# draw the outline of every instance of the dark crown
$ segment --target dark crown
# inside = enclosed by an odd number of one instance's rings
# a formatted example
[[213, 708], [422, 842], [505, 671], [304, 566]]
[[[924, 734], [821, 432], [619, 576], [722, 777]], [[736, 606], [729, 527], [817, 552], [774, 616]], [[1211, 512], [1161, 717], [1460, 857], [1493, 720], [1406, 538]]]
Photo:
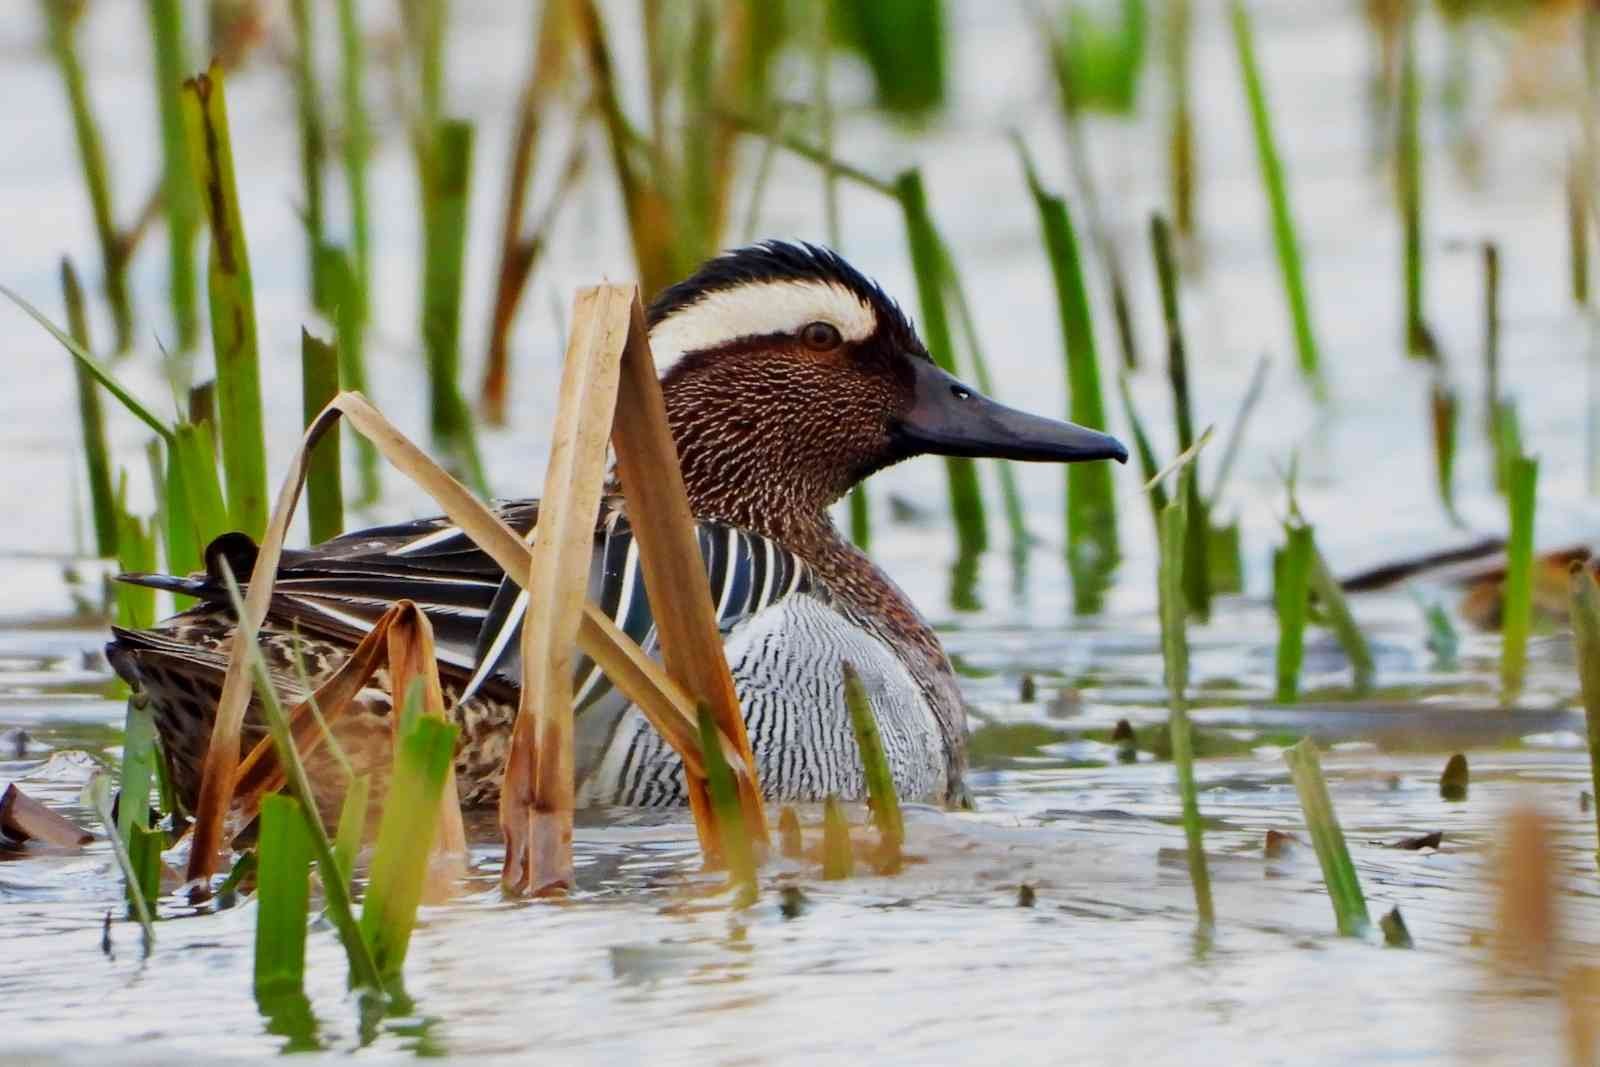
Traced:
[[822, 281], [841, 286], [866, 302], [876, 312], [879, 335], [900, 346], [902, 351], [927, 358], [925, 350], [910, 320], [890, 296], [833, 250], [813, 243], [770, 240], [726, 251], [706, 261], [694, 274], [660, 292], [647, 308], [647, 322], [651, 328], [711, 294], [754, 284], [778, 281]]

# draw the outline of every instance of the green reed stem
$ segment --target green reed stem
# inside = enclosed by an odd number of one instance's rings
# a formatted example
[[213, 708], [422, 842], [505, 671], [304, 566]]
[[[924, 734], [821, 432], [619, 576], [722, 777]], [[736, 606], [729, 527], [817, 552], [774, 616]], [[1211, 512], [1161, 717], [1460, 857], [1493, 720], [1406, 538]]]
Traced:
[[349, 780], [336, 829], [334, 856], [347, 886], [353, 874], [355, 861], [363, 841], [368, 815], [371, 784], [371, 777], [367, 773], [354, 776]]
[[83, 69], [76, 51], [75, 27], [86, 6], [57, 0], [43, 0], [49, 46], [59, 68], [68, 98], [72, 122], [101, 251], [107, 299], [112, 313], [116, 336], [116, 351], [125, 351], [132, 344], [133, 314], [126, 274], [129, 247], [114, 220], [110, 174], [101, 136], [91, 107]]
[[169, 238], [169, 290], [179, 351], [189, 352], [198, 344], [200, 328], [195, 240], [201, 219], [201, 210], [194, 183], [194, 169], [185, 132], [180, 93], [182, 82], [189, 67], [184, 40], [181, 0], [151, 0], [150, 11], [155, 58], [156, 93], [160, 117], [163, 159], [162, 197]]
[[316, 34], [309, 0], [290, 0], [289, 7], [295, 35], [294, 71], [300, 140], [302, 189], [302, 221], [306, 232], [308, 277], [313, 305], [324, 312], [331, 310], [330, 295], [321, 272], [323, 262], [318, 252], [325, 242], [323, 175], [327, 153], [327, 140], [320, 108], [321, 94], [318, 84], [314, 49]]
[[326, 912], [338, 933], [349, 963], [352, 986], [381, 991], [383, 984], [373, 953], [354, 917], [348, 885], [319, 815], [309, 778], [293, 740], [289, 724], [260, 650], [258, 631], [251, 625], [235, 578], [224, 560], [222, 571], [236, 618], [244, 632], [244, 647], [257, 695], [280, 765], [284, 769], [288, 790], [300, 804], [303, 820], [309, 833], [322, 882]]
[[1318, 345], [1315, 337], [1296, 230], [1290, 206], [1286, 177], [1274, 134], [1266, 91], [1257, 60], [1250, 14], [1245, 0], [1230, 0], [1230, 18], [1242, 79], [1251, 116], [1263, 184], [1267, 195], [1274, 242], [1288, 306], [1292, 321], [1301, 371], [1320, 393], [1322, 389]]
[[[338, 373], [341, 387], [364, 393], [368, 389], [364, 353], [365, 323], [362, 312], [363, 303], [362, 284], [348, 255], [338, 247], [326, 246], [318, 253], [324, 262], [321, 272], [328, 286], [337, 330]], [[353, 437], [360, 485], [356, 499], [358, 506], [374, 504], [381, 494], [379, 455], [374, 445], [363, 436], [356, 433]]]
[[[156, 570], [156, 543], [153, 529], [126, 510], [126, 471], [117, 492], [118, 527], [117, 544], [117, 562], [122, 573], [148, 573]], [[141, 629], [153, 626], [156, 620], [155, 590], [117, 582], [115, 590], [117, 624], [125, 628]]]
[[941, 107], [945, 99], [947, 56], [944, 4], [938, 0], [875, 0], [871, 3], [842, 5], [833, 9], [834, 27], [842, 43], [850, 45], [861, 55], [873, 76], [877, 106], [901, 117], [925, 116]]
[[306, 816], [295, 797], [272, 793], [262, 798], [259, 816], [257, 886], [257, 909], [254, 958], [254, 988], [257, 994], [301, 989], [303, 985], [310, 896], [310, 867], [314, 853]]
[[1485, 426], [1492, 445], [1496, 443], [1500, 432], [1497, 423], [1501, 402], [1499, 374], [1500, 330], [1500, 270], [1498, 245], [1491, 241], [1485, 241], [1482, 246], [1484, 325], [1483, 354], [1485, 369]]
[[879, 729], [864, 686], [854, 667], [846, 661], [843, 666], [844, 698], [862, 761], [866, 787], [871, 806], [872, 817], [879, 833], [882, 862], [887, 874], [899, 869], [905, 836], [904, 821], [891, 771], [883, 748]]
[[1143, 481], [1147, 484], [1147, 495], [1151, 503], [1156, 529], [1159, 535], [1161, 512], [1166, 508], [1168, 501], [1165, 488], [1157, 478], [1159, 468], [1141, 417], [1134, 405], [1127, 373], [1121, 373], [1118, 378], [1118, 386], [1123, 408], [1133, 439]]
[[1404, 282], [1406, 313], [1407, 350], [1413, 358], [1438, 360], [1438, 353], [1425, 319], [1425, 275], [1422, 162], [1422, 150], [1419, 126], [1420, 97], [1415, 56], [1415, 0], [1403, 0], [1398, 112], [1400, 123], [1397, 144], [1398, 185], [1404, 228]]
[[169, 453], [168, 484], [168, 563], [180, 574], [202, 569], [204, 548], [213, 540], [231, 528], [218, 473], [211, 427], [207, 424], [180, 423], [175, 429], [175, 438]]
[[1352, 612], [1343, 590], [1314, 541], [1314, 534], [1312, 555], [1308, 577], [1310, 594], [1315, 597], [1326, 619], [1352, 666], [1354, 690], [1361, 695], [1371, 690], [1375, 677], [1375, 664], [1369, 645]]
[[853, 874], [854, 860], [848, 820], [838, 797], [830, 793], [825, 799], [823, 813], [823, 870], [822, 875], [825, 880], [840, 880], [849, 878]]
[[1526, 671], [1527, 645], [1532, 623], [1533, 534], [1539, 462], [1537, 458], [1519, 455], [1512, 462], [1508, 488], [1509, 528], [1504, 596], [1501, 670], [1502, 702], [1509, 707], [1520, 693]]
[[1335, 914], [1341, 936], [1362, 937], [1371, 925], [1365, 899], [1324, 779], [1315, 745], [1308, 738], [1302, 740], [1285, 753]]
[[1222, 499], [1243, 442], [1248, 424], [1261, 399], [1271, 362], [1269, 356], [1263, 355], [1255, 367], [1231, 428], [1209, 492], [1206, 496], [1207, 510], [1214, 510]]
[[487, 484], [475, 443], [470, 413], [460, 391], [460, 326], [474, 134], [472, 124], [458, 120], [443, 120], [432, 129], [424, 159], [423, 197], [424, 243], [424, 284], [421, 329], [430, 375], [430, 424], [436, 444], [452, 453], [457, 467], [480, 496], [488, 496]]
[[[81, 364], [74, 363], [85, 462], [94, 517], [97, 552], [102, 559], [115, 557], [117, 549], [117, 513], [111, 480], [109, 450], [106, 440], [103, 411], [94, 379]], [[61, 275], [69, 327], [77, 344], [87, 351], [91, 345], [82, 287], [70, 261], [64, 257], [61, 264]]]
[[[311, 543], [316, 544], [337, 536], [343, 531], [343, 500], [339, 424], [335, 422], [313, 448], [307, 470], [306, 490]], [[340, 390], [340, 359], [337, 345], [318, 339], [302, 328], [302, 407], [305, 426], [309, 425]]]
[[[1038, 214], [1055, 287], [1069, 397], [1069, 419], [1081, 425], [1103, 430], [1108, 426], [1102, 391], [1092, 319], [1075, 228], [1065, 199], [1045, 190], [1020, 137], [1016, 143]], [[1085, 603], [1080, 575], [1099, 573], [1102, 577], [1120, 556], [1112, 469], [1108, 463], [1065, 465], [1068, 560], [1074, 576], [1074, 593], [1078, 611], [1098, 604], [1098, 595]]]
[[1192, 14], [1190, 0], [1168, 0], [1163, 38], [1167, 63], [1169, 177], [1173, 217], [1180, 236], [1192, 236], [1195, 231], [1194, 204], [1194, 142], [1192, 109], [1190, 101], [1192, 84], [1191, 65]]
[[422, 713], [422, 680], [415, 681], [405, 701], [406, 709], [372, 862], [360, 922], [361, 932], [384, 979], [400, 976], [419, 907], [439, 817], [440, 800], [460, 729], [442, 718]]
[[753, 851], [732, 771], [722, 749], [716, 724], [708, 705], [701, 701], [697, 708], [699, 734], [709, 793], [724, 857], [729, 870], [730, 882], [738, 888], [740, 907], [755, 902], [757, 882]]
[[1441, 376], [1435, 378], [1430, 391], [1430, 416], [1434, 448], [1436, 481], [1441, 501], [1453, 522], [1460, 524], [1454, 501], [1454, 473], [1458, 434], [1459, 410], [1456, 393]]
[[1190, 529], [1185, 512], [1194, 471], [1191, 462], [1182, 472], [1175, 501], [1162, 508], [1159, 517], [1159, 551], [1158, 583], [1164, 674], [1168, 692], [1170, 736], [1181, 801], [1189, 867], [1199, 922], [1206, 930], [1214, 925], [1215, 915], [1208, 867], [1204, 851], [1203, 826], [1197, 799], [1192, 732], [1187, 706], [1188, 656], [1183, 570], [1188, 554], [1183, 543]]
[[[1194, 445], [1195, 437], [1189, 388], [1186, 351], [1179, 300], [1178, 277], [1169, 224], [1157, 213], [1151, 217], [1151, 243], [1157, 271], [1168, 344], [1168, 373], [1173, 395], [1177, 437], [1180, 451], [1186, 451]], [[1207, 508], [1199, 493], [1197, 478], [1185, 482], [1188, 498], [1184, 503], [1188, 528], [1184, 541], [1186, 556], [1183, 572], [1186, 596], [1190, 611], [1202, 619], [1208, 617], [1211, 591], [1206, 552], [1209, 517]]]
[[[990, 374], [975, 321], [950, 250], [941, 238], [940, 251], [947, 299], [953, 305], [967, 359], [980, 390], [990, 396], [996, 395], [994, 382]], [[1012, 464], [1001, 462], [996, 465], [1003, 504], [1007, 518], [1012, 545], [1020, 548], [1032, 541], [1026, 527], [1025, 508]], [[1106, 464], [1088, 464], [1097, 468], [1104, 468]]]
[[156, 778], [156, 731], [148, 700], [140, 695], [129, 699], [126, 706], [119, 782], [120, 796], [117, 813], [117, 832], [131, 848], [134, 828], [149, 829], [150, 793]]
[[[343, 158], [347, 195], [349, 201], [354, 285], [349, 291], [354, 295], [356, 320], [364, 323], [367, 317], [371, 266], [371, 248], [366, 173], [371, 144], [367, 110], [363, 94], [365, 61], [358, 0], [337, 0], [342, 58], [341, 78], [343, 111]], [[341, 346], [345, 343], [341, 326]]]
[[1311, 528], [1292, 519], [1285, 527], [1286, 543], [1275, 562], [1274, 598], [1279, 627], [1276, 661], [1277, 688], [1275, 698], [1278, 703], [1293, 703], [1298, 699], [1301, 670], [1304, 652], [1304, 636], [1308, 613], [1309, 590], [1315, 550]]
[[[1591, 774], [1591, 792], [1595, 792], [1600, 782], [1600, 591], [1597, 587], [1595, 577], [1584, 562], [1575, 561], [1570, 568], [1571, 611], [1578, 672], [1585, 711]], [[1594, 805], [1597, 834], [1600, 837], [1600, 804]], [[1600, 851], [1596, 851], [1596, 860], [1600, 863]]]
[[267, 521], [266, 462], [256, 321], [249, 258], [237, 194], [222, 69], [214, 63], [208, 72], [186, 80], [182, 97], [185, 122], [198, 186], [202, 191], [211, 233], [208, 269], [208, 292], [217, 381], [223, 463], [231, 520], [236, 528], [257, 539], [264, 535]]
[[1569, 249], [1569, 274], [1573, 301], [1580, 308], [1587, 306], [1589, 298], [1589, 277], [1587, 211], [1588, 186], [1582, 159], [1575, 155], [1569, 162], [1566, 178], [1566, 197]]
[[1208, 527], [1207, 558], [1213, 594], [1238, 594], [1244, 592], [1244, 572], [1239, 521], [1235, 520], [1227, 525], [1212, 525]]
[[154, 915], [151, 900], [144, 892], [145, 883], [117, 829], [112, 810], [110, 780], [105, 773], [95, 773], [84, 788], [81, 802], [96, 813], [103, 827], [117, 863], [124, 876], [132, 917], [141, 924], [143, 936], [143, 952], [147, 958], [154, 943]]
[[[920, 172], [908, 169], [897, 178], [895, 188], [905, 221], [909, 251], [915, 275], [922, 322], [922, 334], [930, 355], [938, 365], [948, 373], [956, 374], [955, 353], [949, 319], [943, 296], [943, 273], [939, 239], [929, 213]], [[987, 547], [987, 533], [982, 496], [973, 459], [962, 457], [945, 457], [945, 463], [960, 552], [964, 556], [977, 555]]]

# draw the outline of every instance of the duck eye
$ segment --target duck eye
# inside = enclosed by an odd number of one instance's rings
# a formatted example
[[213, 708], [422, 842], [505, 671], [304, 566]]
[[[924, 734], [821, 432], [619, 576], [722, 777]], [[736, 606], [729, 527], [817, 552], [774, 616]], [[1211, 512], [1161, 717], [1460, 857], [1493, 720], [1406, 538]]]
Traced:
[[803, 327], [799, 335], [802, 342], [809, 348], [819, 351], [831, 350], [842, 344], [842, 338], [838, 329], [830, 323], [815, 320]]
[[971, 391], [967, 387], [958, 384], [951, 386], [951, 394], [958, 400], [964, 401], [970, 399], [972, 395]]

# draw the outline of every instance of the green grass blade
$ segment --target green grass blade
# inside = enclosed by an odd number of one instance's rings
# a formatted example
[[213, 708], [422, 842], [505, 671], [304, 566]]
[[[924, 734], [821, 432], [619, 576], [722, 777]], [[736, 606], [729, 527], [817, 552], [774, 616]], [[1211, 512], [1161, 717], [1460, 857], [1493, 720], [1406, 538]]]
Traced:
[[[922, 335], [930, 355], [941, 368], [950, 373], [956, 373], [955, 356], [949, 319], [943, 296], [943, 272], [939, 238], [929, 213], [920, 173], [909, 169], [898, 177], [895, 187], [905, 221], [909, 250], [915, 275], [922, 322]], [[987, 548], [987, 531], [981, 492], [973, 459], [947, 456], [945, 462], [951, 497], [951, 506], [957, 529], [960, 555], [973, 557]]]
[[[1178, 275], [1170, 228], [1165, 218], [1157, 214], [1151, 218], [1151, 243], [1157, 271], [1168, 342], [1168, 373], [1173, 395], [1177, 436], [1180, 451], [1187, 451], [1196, 443], [1188, 380], [1187, 358], [1179, 302]], [[1206, 552], [1209, 515], [1196, 478], [1185, 481], [1187, 497], [1184, 505], [1188, 527], [1184, 541], [1186, 557], [1183, 571], [1186, 597], [1191, 612], [1203, 620], [1208, 616], [1211, 591]]]
[[1303, 739], [1285, 753], [1334, 910], [1340, 935], [1356, 937], [1364, 936], [1370, 926], [1370, 920], [1362, 890], [1323, 777], [1316, 748], [1310, 739]]
[[[1074, 423], [1100, 430], [1108, 428], [1090, 308], [1075, 229], [1065, 199], [1047, 192], [1040, 181], [1025, 147], [1019, 137], [1017, 147], [1038, 213], [1054, 282], [1070, 401], [1069, 417]], [[1080, 578], [1098, 572], [1103, 576], [1120, 556], [1112, 468], [1108, 463], [1066, 465], [1066, 521], [1069, 564], [1073, 573], [1075, 599], [1080, 597]], [[1078, 610], [1098, 605], [1098, 595], [1085, 602], [1079, 599]]]
[[147, 698], [134, 696], [128, 700], [125, 715], [117, 816], [117, 832], [131, 848], [132, 831], [138, 826], [149, 830], [150, 796], [155, 777], [156, 753], [156, 731]]
[[295, 797], [272, 793], [262, 799], [259, 816], [257, 884], [257, 905], [254, 957], [254, 988], [257, 995], [303, 989], [310, 892], [310, 867], [314, 852], [306, 817]]
[[209, 72], [186, 80], [182, 92], [183, 113], [198, 185], [203, 194], [211, 235], [208, 269], [208, 293], [217, 383], [223, 463], [231, 518], [235, 527], [257, 540], [265, 534], [267, 519], [266, 463], [257, 332], [250, 263], [237, 194], [222, 70], [214, 62]]
[[169, 239], [169, 290], [179, 351], [191, 351], [199, 341], [198, 280], [194, 243], [200, 222], [201, 207], [198, 200], [180, 101], [181, 84], [190, 65], [186, 56], [181, 0], [151, 0], [149, 7], [154, 45], [156, 93], [160, 118], [162, 142], [162, 198]]
[[[1573, 562], [1570, 574], [1571, 610], [1577, 665], [1585, 712], [1591, 775], [1590, 791], [1600, 796], [1600, 721], [1600, 592], [1594, 576], [1583, 562]], [[1600, 835], [1600, 803], [1594, 806], [1597, 834]], [[1596, 860], [1600, 863], [1600, 851], [1596, 851]]]
[[299, 801], [321, 875], [327, 915], [337, 930], [349, 961], [351, 985], [377, 991], [384, 987], [378, 967], [352, 909], [349, 888], [317, 810], [315, 798], [307, 773], [293, 742], [287, 715], [279, 700], [260, 650], [258, 634], [250, 624], [236, 580], [224, 561], [222, 569], [235, 615], [246, 632], [246, 651], [254, 685], [280, 765], [284, 769], [289, 792]]
[[[308, 466], [306, 488], [311, 543], [317, 544], [337, 536], [343, 531], [343, 499], [339, 424], [335, 422], [314, 447]], [[302, 382], [302, 406], [304, 422], [308, 426], [340, 390], [340, 360], [336, 346], [313, 336], [303, 328], [301, 352]]]
[[[1188, 652], [1186, 633], [1186, 605], [1182, 572], [1187, 556], [1183, 542], [1189, 530], [1186, 513], [1187, 484], [1180, 484], [1175, 501], [1164, 508], [1160, 514], [1158, 583], [1164, 671], [1168, 691], [1170, 735], [1181, 801], [1189, 867], [1200, 925], [1206, 929], [1214, 925], [1215, 916], [1196, 789], [1192, 732], [1187, 708]], [[1186, 483], [1194, 477], [1192, 464], [1184, 470], [1179, 483]]]
[[1315, 338], [1294, 221], [1290, 207], [1284, 167], [1276, 145], [1265, 88], [1257, 60], [1249, 11], [1244, 0], [1231, 0], [1230, 13], [1233, 36], [1250, 113], [1262, 177], [1268, 200], [1273, 236], [1294, 333], [1300, 368], [1305, 376], [1321, 390], [1318, 346]]
[[51, 0], [41, 5], [45, 14], [48, 44], [62, 75], [102, 256], [107, 299], [112, 312], [116, 333], [116, 351], [125, 351], [132, 343], [133, 315], [126, 274], [127, 248], [114, 219], [109, 170], [99, 129], [92, 111], [82, 66], [77, 54], [74, 37], [77, 22], [85, 9], [84, 5]]
[[702, 757], [705, 765], [708, 790], [731, 883], [738, 887], [741, 907], [754, 902], [757, 884], [754, 857], [732, 771], [720, 744], [718, 731], [709, 707], [702, 701], [697, 710]]
[[132, 914], [142, 927], [144, 954], [148, 956], [154, 941], [153, 921], [154, 917], [151, 901], [143, 892], [144, 883], [137, 872], [127, 849], [118, 833], [112, 811], [110, 780], [104, 773], [96, 773], [84, 787], [81, 802], [96, 813], [105, 831], [117, 863], [123, 874], [129, 895]]
[[899, 869], [905, 834], [902, 812], [889, 764], [884, 752], [878, 726], [863, 683], [852, 665], [847, 662], [843, 666], [844, 699], [851, 719], [852, 728], [862, 759], [866, 786], [871, 804], [873, 820], [879, 832], [883, 865], [889, 873]]
[[371, 782], [369, 774], [360, 774], [350, 779], [342, 805], [335, 838], [335, 856], [343, 878], [347, 885], [353, 875], [355, 861], [363, 841], [368, 814]]
[[1312, 538], [1313, 545], [1309, 576], [1310, 589], [1352, 666], [1354, 689], [1363, 695], [1371, 690], [1375, 676], [1375, 665], [1369, 645], [1355, 618], [1341, 587]]
[[421, 330], [430, 376], [430, 423], [435, 443], [449, 454], [455, 467], [481, 497], [489, 494], [473, 436], [471, 418], [460, 391], [460, 325], [473, 145], [473, 126], [465, 121], [445, 120], [433, 130], [425, 157], [424, 198], [424, 274]]
[[1510, 515], [1503, 613], [1501, 670], [1502, 702], [1509, 707], [1520, 693], [1526, 671], [1527, 647], [1532, 621], [1533, 534], [1539, 461], [1523, 454], [1512, 461], [1508, 497]]
[[382, 976], [390, 980], [401, 973], [421, 898], [438, 821], [438, 815], [445, 778], [453, 758], [458, 728], [443, 719], [421, 713], [421, 684], [419, 679], [408, 702], [407, 719], [402, 731], [369, 873], [368, 887], [361, 914], [361, 930]]
[[1279, 627], [1276, 661], [1277, 686], [1275, 700], [1280, 703], [1292, 703], [1298, 700], [1301, 668], [1304, 652], [1304, 636], [1308, 613], [1308, 593], [1315, 549], [1311, 528], [1301, 523], [1291, 522], [1285, 526], [1286, 543], [1275, 560], [1274, 598]]
[[[117, 522], [103, 412], [94, 379], [82, 365], [74, 362], [85, 461], [94, 519], [97, 551], [102, 558], [114, 558], [117, 548]], [[68, 321], [74, 339], [85, 351], [91, 347], [82, 287], [69, 260], [64, 257], [60, 266]]]
[[129, 411], [164, 440], [170, 442], [173, 435], [172, 430], [122, 386], [109, 371], [96, 360], [87, 350], [18, 293], [6, 286], [0, 284], [0, 294], [31, 317], [57, 340], [75, 359], [79, 365]]

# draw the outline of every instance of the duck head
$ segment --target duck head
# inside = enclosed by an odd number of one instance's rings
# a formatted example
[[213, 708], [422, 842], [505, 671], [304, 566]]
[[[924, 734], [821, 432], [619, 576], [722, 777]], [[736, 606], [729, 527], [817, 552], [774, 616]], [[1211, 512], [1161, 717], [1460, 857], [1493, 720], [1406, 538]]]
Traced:
[[697, 515], [780, 536], [796, 521], [810, 522], [864, 478], [885, 467], [922, 454], [1059, 462], [1128, 458], [1124, 445], [1103, 432], [1014, 410], [988, 398], [936, 366], [904, 313], [883, 291], [834, 253], [816, 246], [771, 242], [727, 252], [703, 265], [695, 275], [663, 291], [647, 311], [652, 349], [660, 367], [668, 417], [679, 449], [692, 508]]

